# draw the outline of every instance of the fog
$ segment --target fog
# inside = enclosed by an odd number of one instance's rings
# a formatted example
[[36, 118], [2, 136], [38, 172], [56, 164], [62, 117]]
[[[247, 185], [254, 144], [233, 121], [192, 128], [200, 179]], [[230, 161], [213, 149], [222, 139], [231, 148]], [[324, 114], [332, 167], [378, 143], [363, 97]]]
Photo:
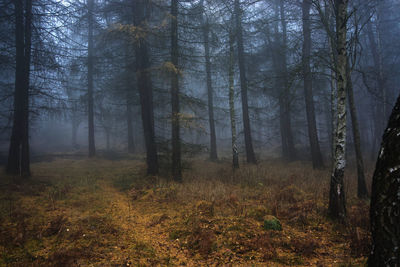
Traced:
[[[314, 204], [325, 203], [326, 214], [317, 207], [315, 213], [325, 220], [326, 215], [349, 226], [342, 242], [357, 250], [342, 258], [360, 262], [370, 254], [370, 240], [383, 245], [370, 232], [370, 224], [351, 221], [356, 210], [369, 220], [367, 212], [371, 194], [385, 194], [370, 187], [380, 173], [374, 171], [379, 162], [394, 160], [394, 154], [387, 158], [383, 155], [390, 131], [397, 128], [387, 126], [400, 91], [400, 2], [393, 0], [344, 1], [336, 0], [191, 0], [62, 0], [1, 0], [0, 5], [0, 162], [2, 181], [33, 182], [45, 180], [49, 187], [66, 183], [73, 192], [81, 187], [68, 179], [82, 175], [118, 184], [119, 175], [130, 178], [124, 182], [136, 200], [147, 194], [148, 188], [167, 188], [177, 190], [178, 200], [188, 194], [191, 202], [204, 201], [223, 214], [224, 206], [217, 206], [218, 200], [246, 205], [251, 196], [241, 191], [248, 186], [273, 192], [271, 201], [280, 203], [280, 192], [293, 187], [315, 194]], [[183, 237], [190, 252], [182, 262], [197, 265], [212, 264], [224, 245], [210, 241], [209, 232], [191, 230]], [[266, 258], [268, 245], [262, 244], [264, 258], [229, 249], [247, 256], [233, 256], [233, 264], [251, 264], [279, 262], [276, 251]], [[287, 225], [292, 222], [291, 216], [279, 215], [278, 208], [258, 198], [258, 205], [266, 205], [264, 216], [270, 213]], [[70, 266], [71, 262], [46, 254], [36, 262]], [[293, 252], [305, 257], [300, 265], [317, 264], [311, 259], [320, 252], [297, 252], [292, 245]], [[109, 264], [92, 255], [73, 264]], [[247, 211], [231, 211], [233, 215], [249, 219], [255, 211], [248, 207]], [[165, 265], [161, 258], [152, 263], [148, 255], [143, 257], [144, 265]], [[50, 193], [44, 193], [50, 198], [52, 211], [62, 209]], [[22, 254], [13, 258], [10, 262], [32, 263]], [[142, 265], [141, 261], [135, 258], [121, 264]], [[23, 246], [29, 237], [19, 240], [17, 232], [16, 246]], [[159, 225], [166, 218], [172, 219], [173, 214], [161, 215]], [[6, 186], [4, 199], [14, 199], [10, 194]], [[217, 181], [222, 183], [220, 193], [215, 191]], [[309, 187], [312, 183], [319, 188], [318, 194]], [[330, 263], [331, 258], [326, 257], [319, 266]], [[400, 259], [393, 256], [393, 261], [385, 264], [390, 266]], [[380, 260], [371, 256], [369, 264]], [[183, 264], [174, 258], [172, 265]], [[315, 245], [301, 244], [302, 248]], [[293, 263], [283, 261], [283, 266]]]

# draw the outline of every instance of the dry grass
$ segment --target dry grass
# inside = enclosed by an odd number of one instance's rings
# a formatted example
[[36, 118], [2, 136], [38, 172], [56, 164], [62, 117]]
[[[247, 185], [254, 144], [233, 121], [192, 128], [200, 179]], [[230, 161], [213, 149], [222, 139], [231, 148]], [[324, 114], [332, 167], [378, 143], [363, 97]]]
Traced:
[[[363, 266], [369, 247], [368, 202], [356, 200], [355, 173], [347, 174], [349, 222], [347, 226], [340, 226], [326, 217], [329, 180], [328, 170], [313, 171], [308, 162], [283, 163], [277, 160], [268, 160], [257, 165], [243, 166], [237, 171], [232, 170], [229, 163], [214, 163], [198, 159], [192, 162], [191, 168], [184, 173], [185, 181], [181, 184], [172, 183], [161, 177], [146, 177], [144, 173], [145, 167], [142, 162], [131, 160], [112, 161], [99, 159], [89, 160], [61, 160], [34, 164], [32, 168], [34, 175], [32, 179], [21, 184], [11, 183], [11, 177], [3, 176], [0, 191], [0, 265], [33, 266], [104, 266], [117, 265], [121, 266], [182, 265], [192, 266], [221, 264], [228, 265], [286, 266], [290, 265], [309, 266]], [[283, 227], [282, 231], [263, 231], [263, 217], [272, 214], [279, 219]]]

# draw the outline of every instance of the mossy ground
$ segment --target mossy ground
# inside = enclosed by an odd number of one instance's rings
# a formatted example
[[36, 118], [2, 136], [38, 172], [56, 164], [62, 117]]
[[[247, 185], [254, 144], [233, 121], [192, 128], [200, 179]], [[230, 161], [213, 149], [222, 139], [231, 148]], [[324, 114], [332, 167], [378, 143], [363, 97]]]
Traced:
[[[346, 227], [336, 223], [326, 216], [329, 180], [328, 170], [313, 171], [309, 163], [297, 162], [288, 164], [274, 160], [262, 162], [256, 166], [243, 166], [237, 171], [233, 172], [228, 161], [216, 163], [198, 159], [191, 164], [191, 169], [184, 172], [184, 184], [176, 184], [159, 177], [145, 177], [145, 165], [139, 160], [122, 160], [114, 161], [102, 159], [81, 160], [59, 159], [51, 162], [33, 164], [32, 169], [33, 176], [30, 180], [14, 183], [11, 177], [1, 173], [0, 198], [0, 265], [25, 266], [172, 266], [180, 265], [195, 266], [219, 265], [253, 266], [363, 266], [369, 249], [368, 203], [355, 199], [356, 177], [351, 173], [346, 178], [349, 218]], [[279, 218], [283, 231], [268, 231], [263, 229], [263, 218], [267, 214]]]

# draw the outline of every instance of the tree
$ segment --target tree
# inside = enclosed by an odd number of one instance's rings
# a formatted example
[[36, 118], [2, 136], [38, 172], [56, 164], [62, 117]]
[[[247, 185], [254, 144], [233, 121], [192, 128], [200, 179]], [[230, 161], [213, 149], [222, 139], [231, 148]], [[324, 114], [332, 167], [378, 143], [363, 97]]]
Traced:
[[308, 134], [309, 138], [313, 168], [319, 168], [323, 167], [323, 161], [321, 152], [319, 144], [316, 122], [314, 104], [313, 94], [312, 87], [312, 76], [310, 64], [311, 48], [310, 10], [311, 8], [311, 0], [303, 0], [302, 5], [303, 39], [304, 37], [303, 46], [302, 61], [303, 69], [304, 87], [306, 110], [308, 130]]
[[235, 0], [234, 4], [234, 8], [236, 27], [236, 35], [238, 55], [239, 69], [241, 90], [242, 106], [243, 121], [245, 142], [246, 154], [247, 162], [255, 164], [256, 160], [253, 148], [251, 132], [251, 128], [249, 115], [248, 100], [248, 83], [246, 75], [246, 65], [244, 51], [243, 35], [242, 22], [242, 12], [239, 0]]
[[30, 77], [31, 55], [32, 18], [32, 0], [17, 0], [14, 2], [15, 14], [15, 34], [16, 56], [15, 88], [14, 93], [14, 105], [13, 122], [8, 159], [6, 171], [11, 174], [15, 174], [26, 177], [30, 175], [29, 135], [29, 97]]
[[172, 174], [173, 180], [180, 182], [182, 181], [181, 158], [180, 123], [180, 117], [179, 94], [179, 57], [178, 34], [178, 0], [171, 0], [171, 62], [173, 65], [173, 70], [171, 73], [171, 89], [172, 125]]
[[94, 20], [93, 16], [94, 8], [94, 0], [88, 0], [88, 53], [87, 64], [88, 70], [87, 74], [88, 84], [88, 96], [87, 94], [88, 100], [88, 135], [89, 153], [89, 157], [94, 157], [96, 153], [95, 145], [94, 126], [94, 114], [93, 85], [94, 67], [93, 44], [93, 26]]
[[344, 185], [344, 171], [346, 164], [345, 152], [346, 146], [346, 96], [348, 84], [347, 81], [348, 78], [347, 67], [348, 60], [347, 55], [347, 19], [348, 21], [347, 10], [348, 0], [335, 0], [334, 7], [335, 7], [336, 23], [336, 41], [335, 45], [337, 58], [336, 66], [337, 90], [337, 125], [335, 135], [335, 149], [333, 169], [331, 176], [329, 200], [329, 213], [334, 218], [343, 220], [346, 216], [346, 203]]
[[132, 80], [131, 76], [134, 71], [134, 64], [130, 58], [130, 54], [131, 50], [128, 44], [125, 44], [125, 76], [124, 74], [125, 81], [126, 101], [126, 109], [127, 129], [128, 149], [128, 153], [134, 153], [135, 151], [134, 133], [133, 124], [133, 120], [134, 118], [132, 109], [133, 105], [134, 94], [133, 91], [137, 88], [132, 86], [131, 80]]
[[365, 179], [364, 170], [364, 165], [362, 153], [361, 148], [361, 140], [359, 126], [358, 118], [356, 108], [354, 97], [353, 86], [351, 75], [350, 63], [347, 62], [346, 70], [348, 75], [347, 80], [347, 93], [349, 101], [349, 107], [352, 124], [353, 137], [356, 155], [357, 173], [357, 194], [359, 198], [368, 198], [368, 192]]
[[400, 181], [399, 177], [400, 173], [400, 95], [389, 119], [388, 125], [384, 133], [378, 159], [373, 177], [371, 199], [370, 214], [372, 237], [372, 250], [368, 262], [368, 266], [400, 266], [400, 194]]
[[[139, 38], [135, 44], [137, 72], [137, 83], [139, 91], [144, 136], [146, 151], [147, 173], [151, 175], [154, 175], [158, 173], [158, 164], [157, 147], [155, 138], [154, 121], [153, 98], [153, 93], [151, 80], [149, 72], [150, 65], [149, 56], [149, 51], [146, 38]], [[145, 31], [147, 25], [146, 24], [150, 14], [150, 4], [148, 0], [132, 0], [133, 8], [135, 13], [134, 18], [134, 25], [141, 28], [137, 31]], [[178, 140], [179, 138], [179, 124], [178, 126]]]
[[[272, 56], [274, 72], [278, 78], [275, 79], [275, 83], [279, 107], [279, 115], [280, 129], [282, 148], [282, 154], [284, 159], [291, 161], [296, 158], [296, 152], [294, 144], [294, 140], [292, 131], [291, 116], [290, 89], [287, 60], [287, 24], [285, 16], [285, 8], [283, 0], [275, 0], [275, 17], [276, 22], [274, 24], [274, 48], [276, 55]], [[279, 31], [279, 20], [281, 23], [282, 32]]]
[[214, 112], [213, 99], [213, 92], [211, 76], [210, 46], [209, 41], [209, 35], [210, 27], [208, 19], [206, 16], [205, 11], [204, 4], [204, 0], [201, 1], [202, 13], [202, 29], [203, 35], [204, 51], [206, 75], [207, 92], [208, 100], [208, 113], [209, 117], [210, 137], [210, 160], [218, 160], [217, 151], [216, 137], [215, 128]]
[[236, 125], [236, 121], [234, 101], [235, 92], [234, 91], [234, 38], [235, 38], [233, 33], [231, 29], [230, 28], [229, 37], [229, 68], [228, 72], [229, 80], [229, 100], [230, 122], [231, 126], [232, 146], [232, 160], [233, 168], [235, 169], [239, 168], [239, 161], [237, 144]]

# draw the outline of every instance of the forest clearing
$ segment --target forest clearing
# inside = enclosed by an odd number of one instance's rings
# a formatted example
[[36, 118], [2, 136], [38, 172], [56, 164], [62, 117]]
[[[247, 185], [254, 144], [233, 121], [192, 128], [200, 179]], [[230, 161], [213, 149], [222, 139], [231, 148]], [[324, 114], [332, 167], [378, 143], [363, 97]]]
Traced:
[[[115, 161], [103, 159], [65, 159], [59, 158], [52, 161], [32, 164], [32, 179], [21, 184], [8, 183], [3, 180], [1, 184], [1, 234], [0, 265], [25, 266], [235, 266], [364, 266], [370, 250], [368, 202], [356, 198], [356, 173], [349, 173], [345, 179], [348, 190], [348, 224], [344, 226], [327, 218], [327, 199], [329, 186], [329, 170], [313, 170], [309, 163], [301, 162], [285, 163], [275, 159], [261, 162], [256, 166], [246, 166], [234, 172], [228, 162], [215, 163], [201, 159], [195, 159], [185, 172], [185, 181], [181, 184], [167, 181], [159, 177], [146, 177], [144, 160], [128, 159]], [[275, 217], [281, 222], [282, 230], [264, 229], [264, 218]]]
[[337, 266], [400, 267], [400, 0], [15, 0], [0, 0], [0, 266]]

